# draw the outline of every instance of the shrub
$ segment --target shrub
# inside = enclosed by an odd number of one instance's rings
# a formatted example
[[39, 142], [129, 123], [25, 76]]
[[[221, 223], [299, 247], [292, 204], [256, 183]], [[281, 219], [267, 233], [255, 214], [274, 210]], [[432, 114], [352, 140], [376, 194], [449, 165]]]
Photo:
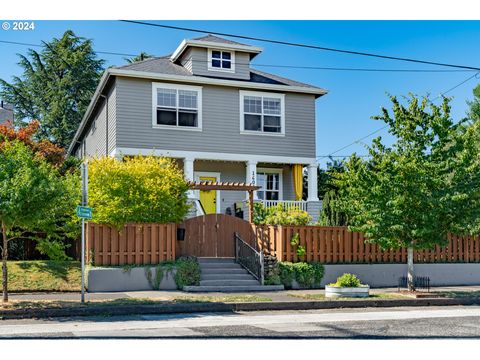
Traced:
[[177, 271], [175, 275], [175, 282], [178, 288], [181, 289], [185, 286], [200, 285], [200, 267], [198, 262], [196, 258], [192, 256], [188, 257], [183, 257], [179, 258], [176, 262], [176, 267]]
[[336, 283], [330, 284], [329, 285], [329, 286], [340, 287], [358, 287], [362, 286], [361, 282], [357, 277], [356, 275], [348, 273], [344, 273], [344, 274], [337, 278], [337, 279]]
[[286, 210], [282, 204], [268, 208], [265, 208], [263, 204], [259, 203], [254, 203], [254, 213], [253, 220], [254, 224], [261, 225], [265, 224], [270, 225], [291, 225], [296, 226], [307, 225], [312, 221], [312, 217], [305, 211], [301, 210], [297, 207], [293, 207]]
[[65, 252], [66, 248], [70, 246], [70, 245], [58, 240], [50, 239], [38, 239], [37, 242], [36, 248], [42, 255], [46, 255], [50, 260], [59, 261], [65, 261], [72, 259], [68, 256], [67, 256]]
[[291, 288], [293, 280], [296, 280], [301, 287], [310, 288], [319, 287], [319, 286], [324, 274], [324, 268], [322, 264], [313, 262], [314, 263], [299, 262], [297, 263], [285, 262], [278, 263], [280, 280], [283, 285], [287, 288]]
[[128, 222], [151, 222], [158, 223], [181, 222], [186, 215], [188, 210], [186, 191], [188, 187], [182, 173], [173, 160], [166, 158], [150, 156], [137, 156], [127, 158], [122, 162], [110, 157], [106, 157], [95, 159], [89, 163], [89, 205], [93, 207], [93, 221], [114, 226], [120, 228]]

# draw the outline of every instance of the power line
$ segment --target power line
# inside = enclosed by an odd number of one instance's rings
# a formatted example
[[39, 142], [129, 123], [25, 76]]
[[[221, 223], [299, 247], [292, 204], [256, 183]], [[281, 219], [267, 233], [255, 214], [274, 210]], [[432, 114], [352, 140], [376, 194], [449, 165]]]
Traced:
[[[417, 73], [443, 73], [466, 72], [471, 72], [475, 70], [459, 69], [394, 69], [364, 68], [333, 67], [306, 66], [294, 65], [270, 64], [255, 64], [236, 62], [232, 62], [233, 65], [252, 65], [258, 67], [288, 68], [295, 69], [315, 70], [336, 71], [368, 72], [386, 72]], [[37, 47], [42, 47], [42, 45], [37, 44], [17, 42], [0, 40], [0, 43]], [[96, 53], [101, 54], [124, 56], [138, 56], [134, 54], [114, 52], [100, 51], [96, 51]], [[198, 63], [208, 63], [208, 60], [191, 60]]]
[[[331, 156], [353, 145], [358, 143], [367, 138], [383, 130], [389, 126], [387, 125], [386, 125], [382, 127], [357, 140], [333, 152], [329, 155], [318, 156], [317, 158], [333, 157]], [[480, 72], [478, 72], [473, 75], [469, 77], [453, 87], [445, 91], [430, 101], [434, 101], [464, 84], [474, 78], [478, 78], [478, 76]]]
[[157, 27], [178, 30], [224, 36], [249, 40], [258, 41], [277, 44], [312, 49], [356, 55], [369, 57], [417, 63], [440, 66], [476, 70], [480, 71], [479, 67], [460, 65], [430, 61], [401, 57], [390, 56], [372, 53], [325, 47], [314, 45], [290, 42], [278, 40], [241, 35], [198, 29], [153, 23], [141, 21], [127, 20], [119, 20], [123, 22], [147, 26]]
[[[43, 45], [37, 44], [27, 43], [10, 41], [0, 40], [0, 43], [4, 43], [9, 44], [26, 46], [39, 47], [43, 47]], [[96, 53], [101, 54], [113, 55], [124, 56], [137, 56], [138, 54], [121, 53], [115, 52], [100, 51], [96, 51]]]

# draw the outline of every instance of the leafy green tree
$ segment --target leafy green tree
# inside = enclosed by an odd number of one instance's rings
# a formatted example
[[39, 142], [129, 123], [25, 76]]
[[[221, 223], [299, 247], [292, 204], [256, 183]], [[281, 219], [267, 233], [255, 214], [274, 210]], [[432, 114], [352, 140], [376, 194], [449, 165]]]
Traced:
[[469, 114], [469, 118], [474, 121], [479, 121], [480, 119], [480, 85], [479, 85], [475, 87], [473, 91], [474, 99], [472, 102], [469, 102], [470, 109]]
[[3, 142], [0, 151], [0, 219], [2, 230], [2, 263], [3, 301], [8, 302], [8, 272], [7, 268], [8, 250], [8, 242], [21, 237], [26, 233], [42, 233], [54, 238], [60, 235], [60, 230], [68, 221], [64, 215], [69, 213], [73, 214], [74, 208], [78, 200], [78, 179], [74, 175], [68, 174], [63, 177], [59, 175], [58, 170], [46, 162], [43, 157], [35, 155], [33, 151], [24, 144], [17, 140]]
[[322, 209], [319, 221], [320, 225], [325, 226], [346, 226], [348, 223], [348, 219], [345, 213], [339, 207], [339, 193], [338, 189], [331, 189], [325, 193], [322, 202]]
[[9, 103], [14, 104], [15, 120], [17, 125], [36, 119], [41, 123], [41, 131], [37, 136], [42, 139], [47, 139], [64, 148], [68, 147], [94, 92], [103, 69], [104, 61], [97, 58], [96, 54], [92, 48], [92, 41], [77, 36], [70, 29], [60, 38], [55, 38], [49, 42], [44, 42], [40, 52], [30, 49], [27, 55], [20, 55], [19, 65], [23, 70], [23, 74], [19, 77], [15, 76], [10, 83], [0, 78], [0, 96]]
[[440, 106], [435, 105], [425, 98], [420, 100], [411, 95], [404, 106], [392, 95], [393, 115], [384, 107], [381, 115], [373, 118], [385, 122], [389, 127], [389, 131], [396, 140], [391, 146], [384, 145], [380, 137], [375, 139], [368, 149], [372, 159], [366, 162], [354, 156], [346, 163], [347, 171], [338, 175], [336, 182], [340, 189], [340, 197], [341, 207], [348, 213], [351, 230], [363, 232], [370, 242], [379, 244], [384, 249], [404, 247], [408, 248], [408, 285], [410, 290], [414, 290], [414, 270], [413, 265], [414, 249], [423, 249], [446, 243], [448, 231], [460, 234], [473, 233], [478, 230], [480, 216], [480, 150], [479, 122], [474, 122], [470, 127], [462, 123], [454, 125], [450, 115], [449, 99], [445, 98]]
[[345, 172], [345, 166], [343, 161], [333, 160], [327, 163], [327, 169], [318, 169], [318, 187], [319, 197], [322, 201], [322, 209], [320, 215], [319, 224], [325, 226], [347, 226], [347, 215], [338, 207], [339, 199], [339, 190], [335, 183], [335, 174]]
[[125, 60], [130, 64], [141, 61], [143, 61], [149, 58], [151, 58], [154, 56], [142, 51], [140, 54], [134, 57], [128, 58], [124, 58], [124, 60]]

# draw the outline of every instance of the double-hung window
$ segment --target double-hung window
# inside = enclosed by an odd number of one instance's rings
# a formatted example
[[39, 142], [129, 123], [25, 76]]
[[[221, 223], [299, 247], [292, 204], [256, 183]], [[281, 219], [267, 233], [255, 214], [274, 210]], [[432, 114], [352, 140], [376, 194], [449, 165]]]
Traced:
[[284, 111], [284, 94], [268, 93], [263, 93], [240, 91], [240, 106], [241, 120], [240, 131], [246, 133], [261, 133], [275, 135], [284, 135], [285, 128]]
[[209, 70], [222, 71], [230, 72], [234, 72], [234, 63], [235, 53], [231, 51], [226, 51], [210, 49], [208, 51], [208, 66]]
[[261, 187], [257, 192], [257, 195], [260, 200], [282, 200], [282, 174], [281, 169], [257, 169], [257, 185]]
[[201, 88], [199, 87], [180, 85], [153, 83], [153, 125], [157, 127], [166, 127], [192, 129], [201, 129]]

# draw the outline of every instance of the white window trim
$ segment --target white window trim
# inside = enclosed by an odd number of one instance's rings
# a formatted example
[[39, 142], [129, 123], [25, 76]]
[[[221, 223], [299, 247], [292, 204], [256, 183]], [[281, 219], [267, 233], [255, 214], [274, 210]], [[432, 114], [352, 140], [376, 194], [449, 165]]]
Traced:
[[[154, 82], [152, 84], [152, 127], [155, 128], [175, 130], [190, 131], [202, 131], [202, 86], [179, 85], [181, 84], [164, 83]], [[160, 88], [182, 90], [197, 91], [197, 127], [193, 127], [166, 125], [161, 125], [157, 124], [157, 90]], [[178, 103], [177, 106], [178, 109]]]
[[[274, 93], [266, 92], [248, 91], [240, 90], [240, 133], [246, 135], [252, 135], [284, 137], [285, 135], [285, 94]], [[281, 132], [277, 133], [265, 132], [263, 130], [263, 120], [262, 122], [262, 131], [245, 130], [244, 123], [244, 100], [245, 96], [262, 97], [262, 110], [263, 108], [263, 97], [267, 97], [280, 99], [281, 111], [280, 118]], [[261, 118], [263, 119], [263, 113]]]
[[[234, 51], [218, 49], [210, 48], [208, 48], [208, 70], [211, 71], [225, 72], [230, 73], [234, 73], [235, 71], [235, 53]], [[232, 55], [230, 60], [231, 64], [231, 69], [213, 67], [212, 64], [212, 51], [228, 52]]]
[[[194, 177], [196, 182], [200, 181], [200, 177], [215, 177], [217, 182], [221, 181], [220, 180], [221, 173], [219, 172], [198, 172], [194, 171]], [[221, 209], [221, 205], [219, 200], [221, 199], [220, 195], [220, 190], [216, 190], [216, 213], [220, 213]], [[200, 190], [194, 190], [196, 199], [200, 200]]]
[[[264, 173], [269, 174], [279, 174], [279, 200], [277, 201], [283, 201], [283, 169], [281, 168], [257, 168], [257, 177], [256, 181], [258, 186], [258, 174]], [[257, 191], [264, 191], [262, 192], [269, 191], [269, 190], [264, 189], [260, 189]], [[270, 200], [267, 200], [262, 199], [260, 200], [268, 201]]]

